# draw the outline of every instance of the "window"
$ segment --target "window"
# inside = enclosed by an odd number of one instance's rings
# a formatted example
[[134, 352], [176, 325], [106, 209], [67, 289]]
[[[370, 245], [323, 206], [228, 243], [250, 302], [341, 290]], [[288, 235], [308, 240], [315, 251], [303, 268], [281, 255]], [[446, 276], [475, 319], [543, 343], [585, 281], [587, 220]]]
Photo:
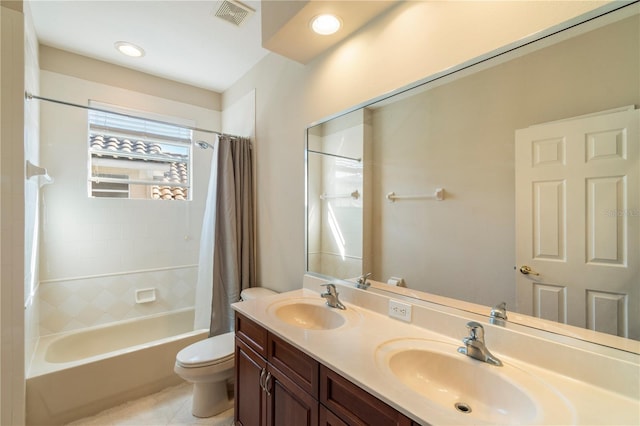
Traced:
[[[191, 200], [191, 173], [192, 131], [186, 128], [149, 119], [102, 111], [89, 110], [89, 127], [88, 148], [90, 163], [88, 192], [90, 197], [173, 200]], [[136, 115], [140, 113], [130, 113]]]
[[99, 174], [95, 177], [100, 180], [91, 182], [91, 194], [93, 197], [114, 198], [129, 198], [129, 183], [120, 183], [112, 181], [108, 181], [111, 179], [123, 181], [128, 180], [129, 176], [125, 175], [103, 174]]

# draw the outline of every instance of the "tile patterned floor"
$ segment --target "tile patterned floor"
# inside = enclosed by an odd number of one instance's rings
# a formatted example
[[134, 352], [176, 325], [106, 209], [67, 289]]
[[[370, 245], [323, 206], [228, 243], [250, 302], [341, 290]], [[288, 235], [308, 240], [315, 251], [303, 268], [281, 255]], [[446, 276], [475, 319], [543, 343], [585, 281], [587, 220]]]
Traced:
[[104, 411], [94, 416], [78, 420], [68, 425], [71, 426], [126, 426], [195, 425], [220, 426], [233, 426], [233, 409], [228, 410], [217, 416], [204, 419], [197, 418], [191, 415], [192, 393], [192, 384], [185, 383], [128, 403]]

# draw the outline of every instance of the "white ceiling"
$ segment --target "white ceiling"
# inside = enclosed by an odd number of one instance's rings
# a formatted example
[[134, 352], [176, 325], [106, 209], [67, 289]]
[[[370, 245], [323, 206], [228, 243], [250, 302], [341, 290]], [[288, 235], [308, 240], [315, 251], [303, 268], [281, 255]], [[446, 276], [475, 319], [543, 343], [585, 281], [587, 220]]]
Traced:
[[[32, 13], [35, 28], [40, 43], [162, 77], [222, 93], [242, 76], [267, 54], [268, 50], [261, 47], [261, 30], [260, 1], [241, 1], [256, 11], [239, 27], [214, 16], [219, 4], [217, 0], [202, 0], [194, 1], [182, 0], [160, 1], [156, 0], [126, 1], [103, 0], [99, 1], [75, 0], [68, 1], [50, 0], [29, 0], [28, 5]], [[147, 54], [141, 58], [128, 58], [114, 48], [115, 41], [127, 41], [142, 47]]]

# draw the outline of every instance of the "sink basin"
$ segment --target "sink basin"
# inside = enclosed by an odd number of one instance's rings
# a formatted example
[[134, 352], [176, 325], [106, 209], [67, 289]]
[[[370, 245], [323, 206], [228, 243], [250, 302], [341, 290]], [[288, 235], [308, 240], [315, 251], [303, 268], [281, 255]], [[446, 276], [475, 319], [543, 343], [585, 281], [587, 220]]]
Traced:
[[541, 424], [552, 415], [555, 422], [570, 424], [573, 418], [570, 408], [564, 404], [560, 394], [532, 375], [506, 362], [500, 367], [478, 361], [457, 352], [457, 345], [442, 342], [418, 339], [400, 339], [388, 342], [378, 347], [376, 354], [377, 363], [386, 373], [406, 387], [424, 397], [460, 418], [460, 424], [469, 421], [476, 423], [520, 424]]
[[283, 322], [296, 327], [308, 330], [333, 330], [346, 325], [349, 320], [355, 319], [357, 315], [351, 306], [345, 310], [340, 310], [335, 308], [331, 308], [326, 305], [323, 299], [307, 298], [297, 298], [299, 299], [286, 300], [275, 303], [268, 308], [268, 312], [277, 319]]
[[280, 307], [275, 310], [275, 315], [283, 321], [296, 326], [307, 329], [334, 329], [344, 325], [345, 319], [334, 311], [327, 307], [304, 303], [292, 303]]

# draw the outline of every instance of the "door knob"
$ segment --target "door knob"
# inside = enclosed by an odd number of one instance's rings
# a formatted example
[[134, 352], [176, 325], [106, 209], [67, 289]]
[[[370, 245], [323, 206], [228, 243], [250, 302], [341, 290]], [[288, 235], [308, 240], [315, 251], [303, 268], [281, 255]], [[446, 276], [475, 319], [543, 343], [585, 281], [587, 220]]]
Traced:
[[528, 266], [526, 265], [524, 265], [520, 267], [520, 272], [525, 275], [534, 275], [539, 276], [540, 274], [536, 272]]

